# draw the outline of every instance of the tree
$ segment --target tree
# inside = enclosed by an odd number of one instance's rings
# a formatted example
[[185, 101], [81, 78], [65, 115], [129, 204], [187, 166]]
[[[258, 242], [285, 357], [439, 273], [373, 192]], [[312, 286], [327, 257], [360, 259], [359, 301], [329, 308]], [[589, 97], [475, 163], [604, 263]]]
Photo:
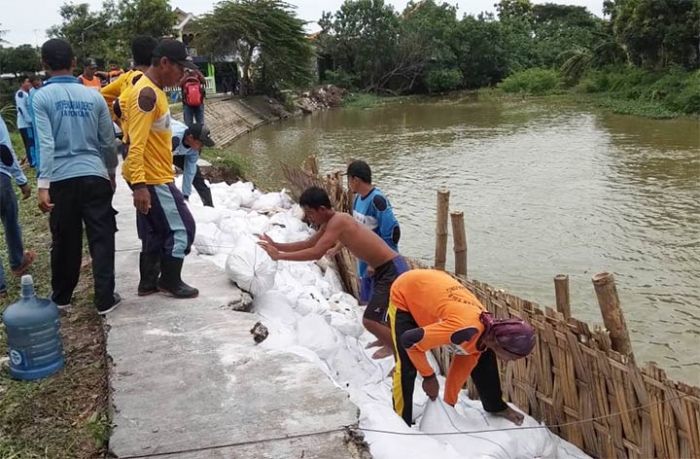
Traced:
[[67, 40], [72, 46], [79, 62], [89, 57], [102, 58], [111, 61], [123, 61], [128, 54], [115, 31], [115, 17], [113, 13], [113, 3], [105, 2], [106, 7], [99, 11], [90, 11], [88, 3], [77, 4], [67, 3], [60, 7], [59, 12], [62, 18], [62, 24], [53, 26], [47, 30], [47, 36], [54, 38], [61, 38]]
[[501, 80], [510, 72], [510, 59], [508, 50], [506, 33], [502, 24], [489, 15], [480, 15], [479, 17], [465, 16], [459, 24], [451, 41], [453, 44], [459, 68], [462, 72], [464, 85], [469, 88], [476, 88], [493, 85]]
[[0, 73], [12, 73], [16, 74], [27, 73], [32, 73], [41, 69], [40, 59], [39, 55], [34, 47], [27, 44], [12, 48], [0, 48]]
[[117, 10], [119, 18], [119, 24], [118, 28], [123, 39], [128, 42], [136, 35], [146, 34], [157, 37], [171, 36], [176, 20], [176, 16], [171, 7], [168, 0], [120, 0]]
[[280, 0], [225, 0], [216, 5], [213, 12], [205, 15], [196, 22], [198, 47], [213, 57], [229, 57], [235, 59], [242, 71], [241, 92], [244, 96], [252, 91], [254, 78], [265, 88], [288, 87], [309, 83], [311, 79], [311, 66], [313, 53], [309, 42], [304, 33], [304, 22], [297, 18], [290, 5]]
[[336, 64], [348, 73], [356, 75], [364, 88], [370, 90], [377, 90], [382, 88], [388, 69], [395, 58], [398, 50], [399, 24], [399, 19], [392, 6], [385, 4], [383, 0], [346, 0], [336, 13], [332, 28], [332, 33], [334, 37], [336, 54]]
[[696, 0], [617, 0], [607, 2], [605, 8], [611, 15], [615, 37], [626, 52], [631, 63], [651, 69], [660, 69], [674, 65], [680, 65], [690, 68], [697, 68], [699, 63], [700, 3]]
[[601, 38], [603, 34], [604, 22], [596, 17], [584, 7], [546, 3], [534, 5], [532, 9], [534, 44], [534, 56], [536, 65], [547, 67], [560, 66], [564, 60], [562, 53], [568, 50], [577, 49], [592, 49]]

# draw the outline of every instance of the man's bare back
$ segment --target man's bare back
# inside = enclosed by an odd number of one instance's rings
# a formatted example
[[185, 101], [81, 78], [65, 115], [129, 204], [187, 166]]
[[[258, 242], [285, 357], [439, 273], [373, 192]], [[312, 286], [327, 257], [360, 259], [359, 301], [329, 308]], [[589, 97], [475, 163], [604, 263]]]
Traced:
[[340, 212], [336, 212], [333, 216], [319, 231], [327, 231], [336, 234], [339, 241], [357, 258], [364, 261], [374, 269], [390, 261], [399, 255], [398, 253], [393, 250], [375, 233], [363, 225], [359, 223], [349, 214]]

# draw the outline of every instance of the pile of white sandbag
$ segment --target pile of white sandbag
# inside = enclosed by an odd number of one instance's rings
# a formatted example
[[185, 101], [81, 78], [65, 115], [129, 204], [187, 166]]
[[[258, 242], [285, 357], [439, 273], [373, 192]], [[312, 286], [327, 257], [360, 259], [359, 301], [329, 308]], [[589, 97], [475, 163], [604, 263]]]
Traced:
[[[392, 357], [377, 361], [370, 358], [375, 349], [365, 350], [366, 344], [374, 339], [361, 325], [362, 309], [353, 297], [343, 292], [339, 277], [329, 263], [273, 261], [257, 244], [257, 234], [266, 233], [277, 242], [292, 242], [306, 239], [313, 233], [301, 220], [303, 214], [284, 191], [277, 193], [261, 193], [249, 183], [240, 182], [232, 185], [216, 184], [211, 186], [215, 209], [203, 207], [195, 194], [190, 199], [190, 207], [197, 223], [196, 251], [226, 271], [232, 282], [254, 295], [253, 311], [258, 314], [270, 333], [260, 346], [271, 351], [293, 353], [316, 363], [339, 387], [348, 392], [352, 401], [361, 409], [360, 427], [367, 429], [366, 438], [376, 459], [469, 458], [528, 458], [586, 457], [581, 451], [550, 433], [547, 429], [497, 431], [515, 426], [509, 422], [485, 413], [480, 404], [463, 395], [455, 408], [440, 402], [429, 402], [417, 380], [414, 396], [414, 417], [417, 425], [409, 428], [392, 410], [390, 373], [394, 364]], [[422, 431], [425, 435], [400, 437], [370, 430], [412, 433]], [[480, 431], [493, 430], [476, 434], [434, 435], [447, 433]], [[538, 426], [534, 419], [526, 417], [525, 426]]]

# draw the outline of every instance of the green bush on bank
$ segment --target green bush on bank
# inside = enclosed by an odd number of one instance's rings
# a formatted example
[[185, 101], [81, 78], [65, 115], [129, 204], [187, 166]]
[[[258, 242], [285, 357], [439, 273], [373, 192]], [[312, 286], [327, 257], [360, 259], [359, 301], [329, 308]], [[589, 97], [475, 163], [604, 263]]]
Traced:
[[561, 80], [557, 71], [551, 69], [535, 68], [529, 69], [513, 73], [505, 79], [499, 84], [499, 88], [508, 93], [523, 93], [537, 95], [541, 95], [550, 93], [560, 88], [561, 84]]
[[700, 113], [700, 71], [690, 72], [681, 68], [674, 68], [661, 72], [646, 71], [635, 67], [612, 67], [604, 69], [591, 71], [587, 73], [576, 88], [579, 92], [597, 94], [603, 94], [613, 99], [617, 99], [616, 105], [628, 107], [622, 112], [629, 113], [636, 103], [643, 109], [640, 114], [647, 114], [649, 107], [656, 105], [660, 114], [667, 115], [671, 113], [694, 114]]
[[432, 70], [428, 72], [425, 79], [425, 83], [430, 93], [440, 93], [454, 90], [458, 88], [462, 85], [463, 79], [462, 72], [457, 69], [438, 69], [436, 70]]

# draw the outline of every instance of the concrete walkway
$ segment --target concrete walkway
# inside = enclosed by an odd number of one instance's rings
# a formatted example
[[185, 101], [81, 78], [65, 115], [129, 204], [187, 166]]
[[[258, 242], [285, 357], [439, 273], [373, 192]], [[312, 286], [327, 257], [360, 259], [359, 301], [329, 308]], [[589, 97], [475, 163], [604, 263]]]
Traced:
[[342, 390], [338, 388], [313, 364], [291, 354], [269, 353], [255, 346], [250, 330], [258, 318], [253, 314], [233, 311], [232, 307], [243, 301], [242, 295], [216, 266], [193, 254], [187, 257], [182, 278], [200, 290], [200, 296], [193, 300], [178, 300], [157, 294], [142, 298], [137, 297], [139, 246], [135, 225], [135, 215], [130, 191], [121, 180], [114, 201], [118, 222], [116, 267], [118, 288], [124, 303], [106, 318], [109, 326], [107, 350], [113, 361], [110, 382], [113, 392], [113, 430], [109, 448], [119, 458], [200, 449], [195, 452], [170, 454], [157, 457], [182, 458], [353, 458], [345, 443], [344, 432], [213, 449], [206, 449], [218, 445], [248, 442], [325, 430], [357, 422], [357, 409]]

